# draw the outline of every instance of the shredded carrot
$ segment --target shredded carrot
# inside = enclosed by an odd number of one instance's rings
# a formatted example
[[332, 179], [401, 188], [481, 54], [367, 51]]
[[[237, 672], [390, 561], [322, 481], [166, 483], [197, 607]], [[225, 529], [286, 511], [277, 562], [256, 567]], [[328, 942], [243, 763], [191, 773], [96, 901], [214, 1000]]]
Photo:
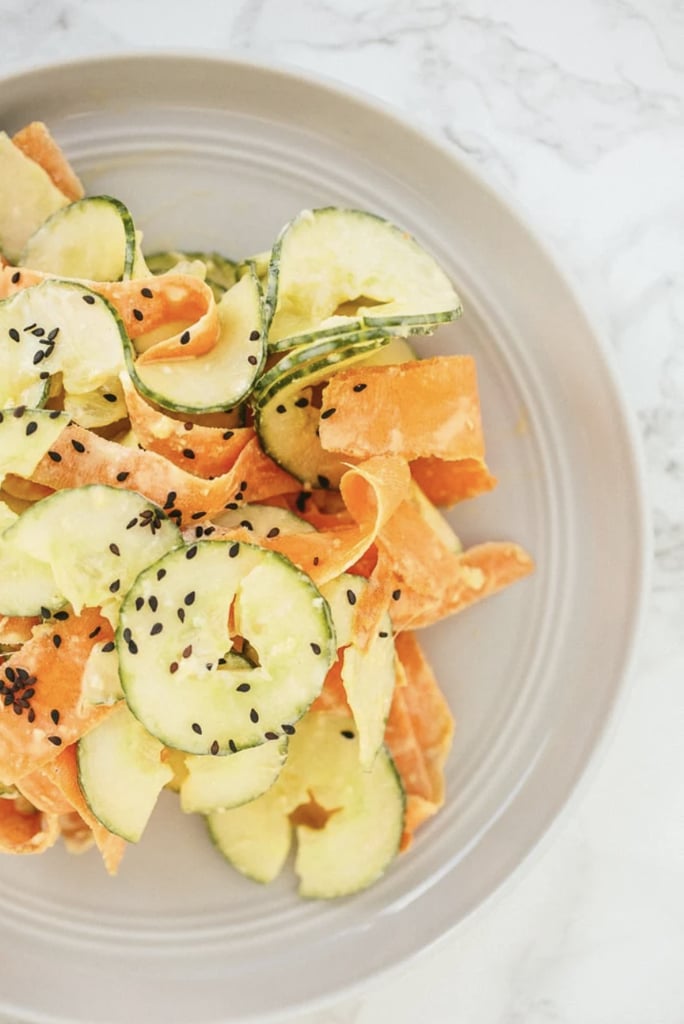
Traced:
[[83, 198], [84, 192], [82, 184], [60, 148], [43, 122], [31, 122], [13, 136], [12, 141], [29, 159], [41, 166], [51, 179], [54, 184], [71, 202]]

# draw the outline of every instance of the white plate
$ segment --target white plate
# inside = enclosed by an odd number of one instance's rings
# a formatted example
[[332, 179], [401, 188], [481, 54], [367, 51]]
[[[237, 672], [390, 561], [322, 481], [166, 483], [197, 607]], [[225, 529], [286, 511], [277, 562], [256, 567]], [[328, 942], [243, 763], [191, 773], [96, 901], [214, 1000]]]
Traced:
[[463, 920], [510, 875], [555, 818], [583, 771], [609, 716], [625, 672], [641, 605], [646, 547], [639, 470], [630, 426], [604, 351], [558, 270], [518, 217], [453, 155], [374, 104], [298, 74], [216, 59], [155, 55], [75, 63], [11, 77], [0, 86], [0, 126], [12, 131], [35, 117], [47, 121], [83, 177], [89, 192], [110, 192], [128, 203], [149, 247], [215, 248], [239, 257], [265, 249], [283, 223], [303, 207], [342, 203], [373, 210], [403, 224], [434, 252], [455, 281], [465, 303], [465, 318], [425, 344], [425, 352], [472, 351], [478, 362], [490, 465], [501, 481], [496, 492], [458, 508], [452, 517], [466, 542], [510, 538], [527, 545], [539, 564], [534, 577], [423, 636], [459, 723], [448, 770], [448, 804], [379, 885], [353, 899], [329, 904], [299, 902], [290, 878], [264, 889], [235, 875], [209, 845], [199, 820], [182, 818], [170, 797], [163, 802], [140, 846], [127, 852], [118, 879], [107, 879], [96, 854], [74, 859], [57, 848], [41, 858], [2, 858], [0, 904], [3, 943], [0, 1009], [16, 1019], [71, 1022], [205, 1022], [249, 1020], [308, 1003], [355, 984], [417, 952]]

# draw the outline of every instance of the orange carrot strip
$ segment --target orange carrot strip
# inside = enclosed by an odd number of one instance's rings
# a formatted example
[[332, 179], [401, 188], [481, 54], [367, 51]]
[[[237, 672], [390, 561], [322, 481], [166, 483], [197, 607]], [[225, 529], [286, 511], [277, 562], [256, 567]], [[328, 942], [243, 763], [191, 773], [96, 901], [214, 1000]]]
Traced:
[[17, 799], [0, 799], [0, 851], [4, 853], [21, 854], [37, 854], [43, 852], [55, 843], [59, 835], [58, 817], [39, 810], [32, 810], [23, 807], [23, 797]]
[[[50, 450], [60, 456], [59, 462], [47, 454], [36, 467], [32, 479], [57, 490], [99, 483], [136, 491], [168, 511], [178, 510], [184, 519], [190, 521], [193, 514], [203, 511], [206, 519], [223, 509], [227, 503], [240, 499], [237, 494], [255, 502], [282, 492], [298, 490], [299, 485], [265, 455], [254, 438], [243, 448], [229, 472], [212, 480], [205, 480], [186, 472], [154, 452], [127, 448], [76, 425], [66, 427]], [[243, 484], [249, 488], [247, 496]]]
[[[228, 429], [209, 427], [177, 420], [155, 408], [138, 393], [126, 374], [122, 379], [126, 403], [131, 424], [139, 443], [146, 449], [155, 452], [195, 475], [210, 478], [226, 473], [234, 464], [241, 451], [255, 435], [253, 427], [240, 427]], [[186, 453], [189, 448], [194, 454], [194, 459], [188, 460]]]
[[336, 373], [324, 390], [319, 431], [321, 444], [326, 449], [359, 458], [382, 454], [399, 455], [409, 460], [429, 456], [452, 460], [467, 458], [483, 460], [484, 449], [475, 365], [470, 356], [442, 356], [396, 365], [350, 368]]
[[[67, 620], [54, 622], [36, 631], [32, 637], [0, 667], [0, 676], [6, 688], [27, 677], [29, 682], [14, 691], [15, 701], [9, 702], [7, 694], [0, 704], [0, 779], [8, 785], [57, 758], [61, 748], [75, 741], [110, 713], [111, 706], [81, 706], [81, 682], [86, 661], [94, 643], [113, 639], [111, 627], [96, 609], [85, 609], [80, 616], [71, 615]], [[20, 715], [15, 712], [16, 703], [24, 692], [31, 694], [25, 700], [29, 707], [21, 707]], [[97, 638], [90, 636], [99, 627]]]
[[84, 189], [78, 177], [44, 123], [40, 122], [31, 122], [13, 136], [12, 141], [29, 159], [41, 166], [51, 179], [54, 185], [70, 200], [75, 201], [84, 196]]
[[430, 501], [437, 506], [447, 507], [463, 500], [472, 498], [491, 490], [496, 486], [497, 480], [489, 471], [484, 462], [471, 458], [449, 461], [433, 457], [425, 457], [411, 461], [411, 474]]
[[69, 814], [73, 809], [71, 804], [44, 769], [38, 769], [21, 778], [17, 784], [17, 788], [25, 798], [39, 810], [56, 815]]
[[0, 644], [4, 644], [11, 645], [23, 643], [31, 637], [33, 627], [38, 624], [40, 620], [34, 617], [0, 616]]

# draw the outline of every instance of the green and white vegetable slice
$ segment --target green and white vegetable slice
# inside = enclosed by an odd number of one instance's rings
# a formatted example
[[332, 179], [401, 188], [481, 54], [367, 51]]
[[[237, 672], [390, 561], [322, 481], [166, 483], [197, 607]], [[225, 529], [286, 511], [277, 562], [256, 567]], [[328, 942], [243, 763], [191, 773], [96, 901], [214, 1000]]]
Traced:
[[249, 394], [264, 365], [266, 354], [261, 292], [256, 276], [252, 273], [243, 278], [223, 296], [217, 307], [220, 325], [220, 336], [214, 348], [204, 355], [188, 360], [178, 359], [141, 364], [135, 360], [135, 354], [130, 342], [126, 343], [127, 368], [139, 392], [163, 408], [189, 413], [216, 412], [233, 409]]
[[[279, 554], [249, 544], [227, 541], [203, 540], [173, 551], [141, 573], [123, 603], [117, 635], [122, 685], [129, 707], [146, 728], [167, 746], [198, 754], [231, 753], [294, 733], [295, 725], [321, 690], [328, 669], [335, 656], [335, 640], [327, 605], [310, 579]], [[235, 635], [246, 639], [258, 657], [259, 664], [237, 670], [218, 664], [232, 646]]]
[[238, 281], [237, 265], [234, 261], [216, 252], [168, 250], [154, 253], [146, 256], [146, 266], [152, 274], [158, 275], [170, 272], [186, 271], [189, 264], [200, 263], [204, 266], [204, 279], [211, 289], [217, 302], [222, 298], [223, 294], [231, 288]]
[[19, 566], [27, 559], [42, 563], [45, 569], [34, 577], [31, 565], [32, 595], [39, 598], [37, 606], [30, 606], [18, 614], [35, 615], [43, 607], [51, 610], [66, 602], [71, 603], [77, 615], [83, 607], [101, 607], [104, 615], [114, 622], [117, 617], [119, 604], [142, 569], [181, 543], [181, 535], [174, 523], [157, 507], [135, 492], [99, 484], [58, 491], [30, 507], [2, 535], [2, 553], [0, 557], [0, 580], [5, 576], [6, 566], [11, 570], [13, 558]]
[[357, 602], [369, 584], [364, 577], [344, 573], [320, 587], [329, 604], [342, 660], [341, 677], [348, 703], [353, 715], [359, 739], [359, 757], [362, 768], [370, 769], [382, 745], [395, 686], [396, 674], [392, 623], [388, 613], [383, 616], [376, 635], [364, 649], [355, 641], [354, 618]]
[[5, 132], [0, 132], [0, 250], [11, 263], [16, 263], [28, 239], [41, 224], [59, 209], [68, 205], [70, 201], [55, 185], [45, 170], [21, 151], [11, 140]]
[[0, 407], [25, 405], [33, 407], [42, 404], [46, 397], [50, 378], [60, 372], [65, 392], [81, 395], [106, 385], [124, 369], [124, 344], [127, 339], [122, 323], [113, 308], [104, 298], [75, 282], [48, 279], [41, 284], [18, 291], [0, 303]]
[[315, 711], [305, 717], [290, 742], [288, 759], [277, 781], [262, 797], [241, 807], [211, 813], [207, 820], [211, 837], [222, 854], [242, 873], [262, 883], [272, 881], [281, 871], [289, 853], [294, 828], [297, 837], [296, 872], [300, 880], [300, 895], [310, 898], [333, 898], [354, 893], [377, 881], [397, 854], [404, 824], [405, 802], [403, 787], [389, 754], [382, 747], [369, 772], [361, 767], [354, 721], [344, 715]]
[[318, 438], [320, 410], [314, 402], [314, 388], [325, 381], [338, 369], [360, 361], [389, 341], [386, 335], [371, 332], [357, 337], [351, 334], [348, 344], [340, 345], [337, 340], [316, 343], [296, 350], [283, 358], [262, 377], [253, 399], [255, 428], [265, 451], [285, 469], [309, 487], [322, 488], [337, 487], [345, 466], [339, 456], [323, 449]]
[[123, 702], [98, 725], [78, 741], [77, 750], [79, 784], [90, 810], [108, 830], [130, 842], [139, 841], [152, 813], [162, 788], [171, 780], [174, 771], [162, 760], [163, 746], [143, 728]]
[[240, 526], [252, 532], [256, 540], [264, 538], [271, 538], [280, 534], [293, 534], [315, 532], [315, 528], [310, 523], [284, 508], [256, 503], [248, 503], [236, 509], [226, 510], [212, 517], [212, 523], [223, 528], [232, 529]]
[[69, 416], [57, 410], [29, 409], [23, 406], [0, 409], [0, 487], [8, 473], [23, 477], [29, 478], [40, 461], [57, 439], [69, 421]]
[[184, 762], [187, 773], [180, 786], [180, 803], [183, 811], [207, 814], [217, 809], [239, 806], [259, 797], [271, 787], [279, 776], [287, 757], [288, 739], [284, 735], [279, 740], [244, 749], [222, 757], [187, 754]]
[[103, 282], [132, 278], [136, 253], [136, 235], [133, 220], [126, 206], [117, 199], [107, 196], [96, 196], [78, 200], [52, 214], [28, 240], [21, 256], [21, 265], [58, 276]]
[[112, 705], [122, 700], [124, 696], [120, 680], [118, 658], [115, 646], [110, 642], [103, 642], [94, 644], [89, 655], [84, 668], [81, 684], [81, 702], [84, 707], [91, 705]]
[[330, 207], [301, 213], [285, 227], [274, 246], [270, 263], [266, 299], [269, 319], [269, 344], [281, 347], [288, 339], [291, 346], [299, 344], [301, 338], [333, 325], [341, 332], [345, 327], [350, 333], [366, 327], [415, 329], [422, 332], [461, 315], [461, 303], [449, 280], [435, 260], [406, 232], [378, 216], [362, 211]]

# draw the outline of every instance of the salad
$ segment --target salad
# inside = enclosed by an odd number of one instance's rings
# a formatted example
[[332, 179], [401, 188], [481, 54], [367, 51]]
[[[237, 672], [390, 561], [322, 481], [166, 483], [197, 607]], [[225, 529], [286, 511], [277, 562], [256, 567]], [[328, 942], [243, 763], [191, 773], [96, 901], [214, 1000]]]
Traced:
[[422, 650], [418, 631], [526, 576], [534, 566], [528, 553], [512, 541], [487, 541], [466, 549], [438, 508], [484, 494], [496, 484], [486, 464], [475, 365], [466, 354], [419, 358], [414, 343], [462, 314], [458, 296], [436, 261], [404, 230], [366, 211], [332, 208], [303, 211], [284, 227], [268, 251], [237, 261], [207, 252], [146, 252], [129, 210], [115, 197], [87, 195], [46, 126], [35, 122], [12, 137], [0, 132], [0, 852], [40, 854], [61, 840], [75, 853], [95, 844], [110, 875], [116, 873], [128, 844], [140, 841], [163, 788], [177, 792], [180, 813], [202, 815], [215, 847], [236, 870], [264, 884], [281, 874], [293, 846], [300, 894], [314, 899], [349, 895], [377, 881], [444, 801], [444, 767], [453, 735], [453, 716]]

